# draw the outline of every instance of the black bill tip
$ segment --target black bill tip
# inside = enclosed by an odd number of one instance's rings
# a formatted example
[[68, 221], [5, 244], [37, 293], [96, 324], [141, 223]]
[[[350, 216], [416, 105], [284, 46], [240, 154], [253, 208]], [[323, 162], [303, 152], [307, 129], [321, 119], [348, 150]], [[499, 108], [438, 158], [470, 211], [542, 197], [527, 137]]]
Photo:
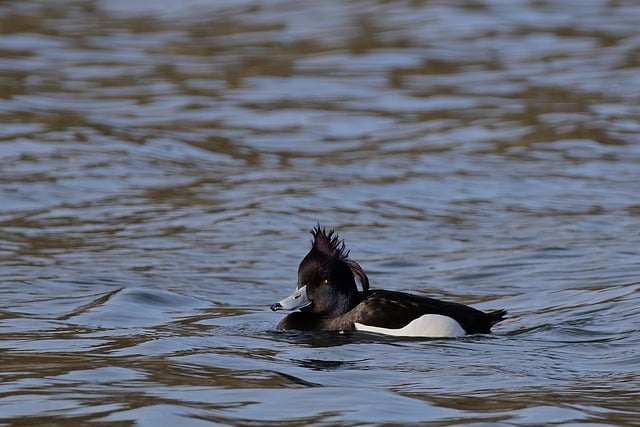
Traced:
[[273, 311], [277, 311], [281, 309], [282, 309], [282, 305], [279, 303], [275, 303], [270, 306], [270, 309]]

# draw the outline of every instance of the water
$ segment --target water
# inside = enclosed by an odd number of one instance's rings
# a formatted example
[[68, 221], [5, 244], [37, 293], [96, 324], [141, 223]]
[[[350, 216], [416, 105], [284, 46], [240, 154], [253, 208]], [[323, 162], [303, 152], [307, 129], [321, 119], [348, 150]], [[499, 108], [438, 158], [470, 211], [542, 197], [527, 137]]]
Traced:
[[[449, 2], [139, 1], [61, 2], [18, 0], [0, 2], [0, 363], [0, 425], [293, 425], [430, 424], [437, 425], [639, 425], [640, 165], [640, 7], [634, 1], [505, 1]], [[375, 287], [409, 291], [511, 313], [490, 335], [451, 340], [392, 339], [365, 334], [278, 333], [273, 330], [282, 315], [268, 311], [268, 305], [288, 295], [295, 286], [297, 264], [309, 248], [309, 230], [319, 222], [337, 230]]]

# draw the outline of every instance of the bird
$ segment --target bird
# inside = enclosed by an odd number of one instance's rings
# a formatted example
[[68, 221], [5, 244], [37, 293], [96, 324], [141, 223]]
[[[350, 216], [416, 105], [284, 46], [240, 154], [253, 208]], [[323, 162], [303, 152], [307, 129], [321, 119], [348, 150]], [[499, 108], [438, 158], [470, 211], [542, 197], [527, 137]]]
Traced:
[[[297, 286], [291, 295], [270, 306], [272, 311], [287, 310], [293, 311], [278, 323], [276, 330], [323, 331], [358, 331], [395, 336], [439, 338], [459, 337], [472, 334], [488, 334], [494, 325], [506, 318], [507, 310], [482, 311], [466, 305], [403, 292], [379, 289], [369, 289], [369, 279], [361, 266], [350, 258], [344, 242], [333, 229], [328, 231], [319, 224], [309, 231], [313, 237], [311, 248], [299, 264]], [[362, 290], [358, 289], [356, 281], [360, 283]]]

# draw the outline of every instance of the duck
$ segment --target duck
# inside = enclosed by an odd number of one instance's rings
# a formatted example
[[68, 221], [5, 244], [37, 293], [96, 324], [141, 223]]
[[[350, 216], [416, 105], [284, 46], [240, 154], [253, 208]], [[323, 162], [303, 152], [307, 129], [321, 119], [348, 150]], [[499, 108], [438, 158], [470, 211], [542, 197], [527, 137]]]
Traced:
[[[344, 242], [334, 230], [327, 230], [319, 224], [309, 231], [313, 237], [311, 248], [299, 264], [297, 286], [291, 295], [270, 306], [271, 311], [287, 310], [291, 312], [278, 323], [276, 330], [321, 331], [358, 331], [402, 337], [451, 338], [474, 334], [489, 334], [493, 326], [506, 318], [506, 310], [496, 310], [485, 312], [464, 304], [436, 299], [404, 292], [379, 289], [369, 289], [369, 279], [361, 266], [350, 258]], [[356, 281], [361, 285], [361, 291], [357, 286]]]

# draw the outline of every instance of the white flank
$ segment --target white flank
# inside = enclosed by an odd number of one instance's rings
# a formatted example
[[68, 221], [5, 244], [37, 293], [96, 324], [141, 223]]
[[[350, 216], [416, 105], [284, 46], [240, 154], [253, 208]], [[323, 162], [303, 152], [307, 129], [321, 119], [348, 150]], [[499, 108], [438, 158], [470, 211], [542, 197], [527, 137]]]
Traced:
[[360, 323], [355, 323], [356, 330], [361, 331], [377, 333], [395, 336], [422, 337], [458, 337], [466, 335], [465, 331], [456, 320], [443, 315], [433, 314], [426, 314], [416, 319], [415, 319], [405, 326], [398, 329], [394, 329], [364, 325]]

